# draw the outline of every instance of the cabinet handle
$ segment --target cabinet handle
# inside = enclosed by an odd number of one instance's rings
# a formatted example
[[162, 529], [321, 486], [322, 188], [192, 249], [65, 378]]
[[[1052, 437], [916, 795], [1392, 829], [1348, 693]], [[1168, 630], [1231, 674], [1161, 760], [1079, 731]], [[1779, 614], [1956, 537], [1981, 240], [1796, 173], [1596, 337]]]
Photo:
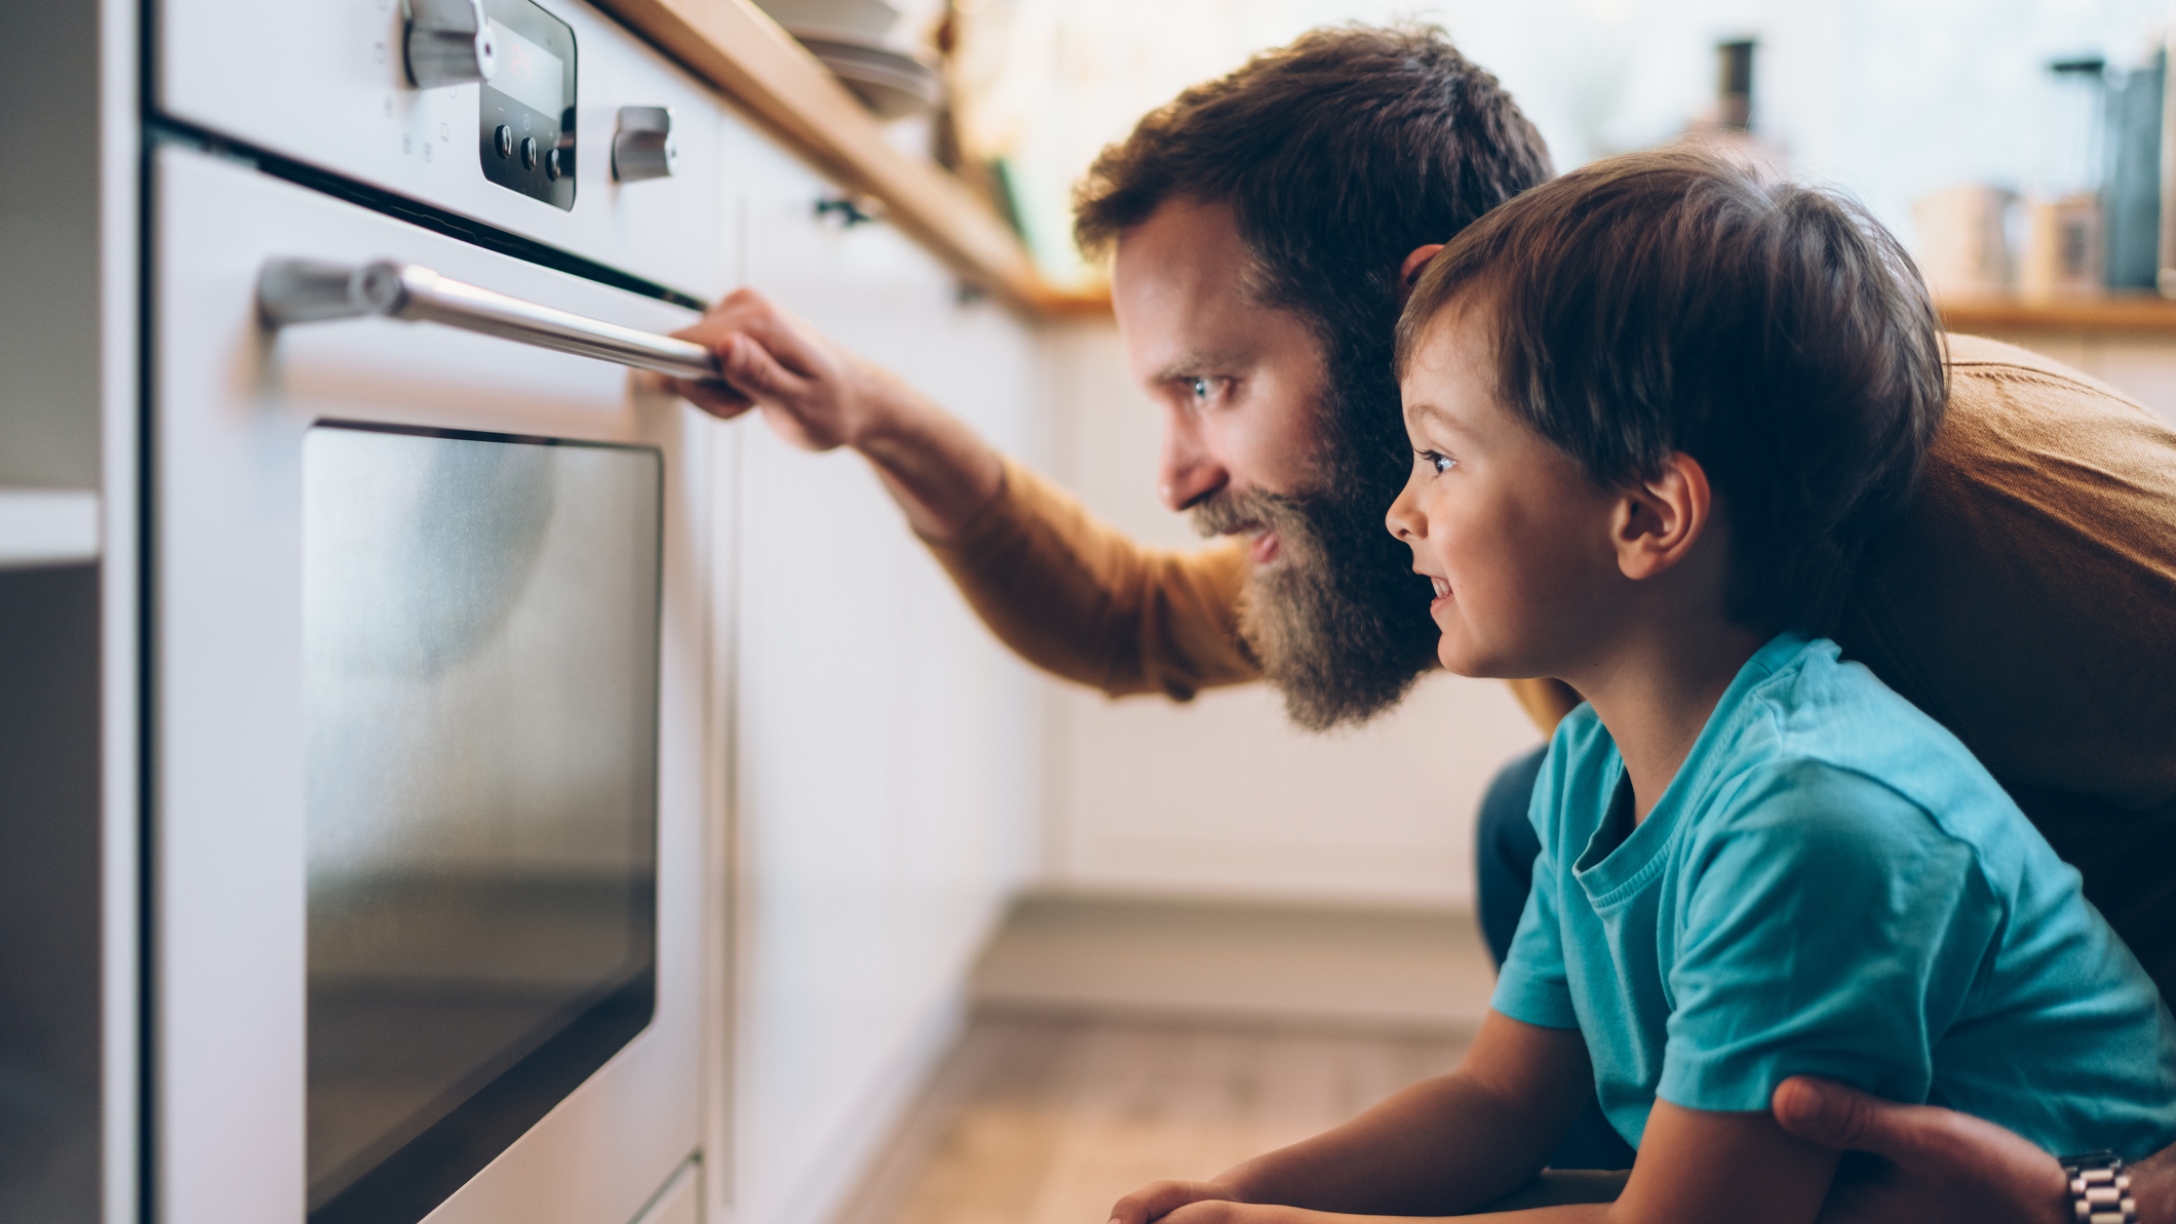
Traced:
[[273, 258], [261, 267], [257, 289], [258, 308], [265, 322], [273, 327], [367, 316], [430, 322], [696, 381], [716, 381], [721, 377], [714, 353], [701, 345], [588, 318], [459, 282], [418, 265], [382, 260], [357, 266], [291, 258]]

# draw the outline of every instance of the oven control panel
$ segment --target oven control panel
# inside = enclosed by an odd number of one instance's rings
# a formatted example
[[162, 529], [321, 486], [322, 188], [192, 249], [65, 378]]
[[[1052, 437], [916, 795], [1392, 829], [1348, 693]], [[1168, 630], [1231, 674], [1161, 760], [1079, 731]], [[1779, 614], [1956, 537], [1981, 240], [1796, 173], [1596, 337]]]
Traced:
[[572, 210], [576, 199], [577, 107], [577, 47], [574, 29], [530, 0], [488, 0], [487, 11], [496, 51], [496, 71], [481, 84], [479, 100], [479, 156], [484, 176], [494, 183], [565, 210]]
[[[716, 93], [586, 0], [157, 0], [155, 106], [163, 118], [535, 241], [701, 300], [726, 291], [732, 195], [722, 173], [726, 142], [742, 137]], [[235, 30], [279, 31], [259, 54], [237, 55]]]

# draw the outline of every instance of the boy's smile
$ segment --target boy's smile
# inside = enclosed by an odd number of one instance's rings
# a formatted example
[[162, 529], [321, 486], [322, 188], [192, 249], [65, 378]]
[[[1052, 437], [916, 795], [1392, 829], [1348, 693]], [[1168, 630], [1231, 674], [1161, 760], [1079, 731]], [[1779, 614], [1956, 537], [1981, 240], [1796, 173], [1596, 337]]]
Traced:
[[1414, 569], [1433, 583], [1432, 616], [1442, 633], [1437, 654], [1444, 667], [1463, 675], [1510, 677], [1563, 674], [1567, 653], [1595, 642], [1615, 588], [1623, 582], [1609, 537], [1616, 497], [1589, 481], [1577, 462], [1512, 414], [1494, 391], [1482, 308], [1446, 311], [1413, 355], [1402, 384], [1408, 433], [1415, 455], [1408, 483], [1386, 516], [1386, 526], [1413, 549]]

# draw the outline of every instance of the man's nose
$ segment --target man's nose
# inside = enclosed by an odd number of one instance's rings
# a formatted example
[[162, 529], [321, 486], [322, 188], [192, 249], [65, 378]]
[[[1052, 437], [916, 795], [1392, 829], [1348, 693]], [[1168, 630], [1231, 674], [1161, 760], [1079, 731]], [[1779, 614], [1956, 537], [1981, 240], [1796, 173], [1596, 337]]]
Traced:
[[1180, 413], [1167, 416], [1159, 473], [1159, 492], [1165, 504], [1174, 511], [1184, 511], [1226, 487], [1230, 480], [1229, 473], [1204, 444], [1197, 430]]

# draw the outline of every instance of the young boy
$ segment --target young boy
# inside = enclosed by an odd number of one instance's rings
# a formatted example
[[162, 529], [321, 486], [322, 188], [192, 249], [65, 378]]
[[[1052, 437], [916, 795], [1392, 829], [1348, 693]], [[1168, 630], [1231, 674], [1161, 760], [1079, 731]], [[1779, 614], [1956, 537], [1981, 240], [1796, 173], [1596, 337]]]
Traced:
[[1824, 1075], [1894, 1099], [1935, 1102], [1989, 1118], [2060, 1154], [2106, 1148], [2133, 1160], [2176, 1140], [2176, 1025], [2140, 966], [2081, 894], [2078, 881], [1959, 741], [1817, 635], [1864, 542], [1904, 500], [1945, 404], [1939, 333], [1923, 287], [1897, 244], [1852, 205], [1699, 151], [1665, 151], [1601, 161], [1520, 196], [1466, 230], [1428, 266], [1400, 321], [1397, 351], [1415, 467], [1387, 522], [1434, 584], [1440, 662], [1464, 676], [1563, 678], [1589, 700], [1556, 731], [1532, 804], [1542, 846], [1531, 896], [1484, 1025], [1458, 1071], [1407, 1090], [1344, 1126], [1199, 1183], [1159, 1182], [1119, 1201], [1113, 1224], [1305, 1224], [1342, 1216], [1438, 1216], [1469, 1211], [1527, 1182], [1592, 1091], [1638, 1156], [1616, 1202], [1539, 1208], [1503, 1219], [1646, 1221], [1813, 1221], [1835, 1175], [1836, 1155], [1787, 1136], [1767, 1112], [1776, 1085], [1795, 1073]]

